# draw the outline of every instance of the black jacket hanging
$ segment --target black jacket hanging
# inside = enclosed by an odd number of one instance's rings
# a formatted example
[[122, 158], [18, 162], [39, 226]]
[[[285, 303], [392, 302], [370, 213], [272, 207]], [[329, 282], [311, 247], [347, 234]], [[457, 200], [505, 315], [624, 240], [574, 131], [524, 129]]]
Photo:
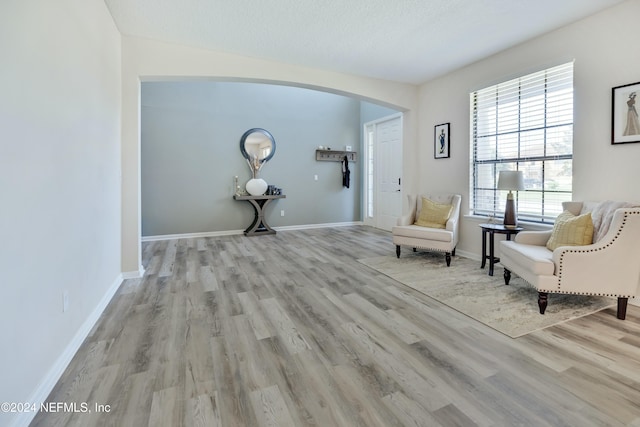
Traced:
[[349, 188], [350, 184], [350, 172], [348, 164], [348, 157], [345, 155], [342, 162], [342, 166], [343, 184], [344, 187]]

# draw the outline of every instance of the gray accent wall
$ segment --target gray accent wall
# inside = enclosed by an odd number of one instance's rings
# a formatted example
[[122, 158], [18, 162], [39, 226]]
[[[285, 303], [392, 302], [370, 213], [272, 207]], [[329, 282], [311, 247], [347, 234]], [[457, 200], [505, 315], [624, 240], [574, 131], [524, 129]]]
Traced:
[[367, 111], [367, 116], [384, 115], [389, 109], [363, 108], [365, 102], [344, 96], [295, 87], [239, 82], [183, 81], [179, 82], [146, 82], [142, 84], [141, 139], [141, 176], [142, 236], [148, 236], [244, 230], [253, 220], [253, 209], [248, 203], [234, 200], [234, 176], [238, 176], [241, 188], [252, 175], [239, 149], [239, 140], [246, 130], [256, 127], [266, 128], [274, 136], [277, 146], [274, 157], [261, 169], [260, 177], [282, 189], [287, 198], [272, 202], [267, 211], [267, 222], [272, 226], [291, 226], [361, 221], [361, 159], [351, 166], [351, 188], [343, 188], [341, 162], [315, 161], [315, 150], [320, 145], [340, 151], [349, 144], [361, 155], [362, 111]]

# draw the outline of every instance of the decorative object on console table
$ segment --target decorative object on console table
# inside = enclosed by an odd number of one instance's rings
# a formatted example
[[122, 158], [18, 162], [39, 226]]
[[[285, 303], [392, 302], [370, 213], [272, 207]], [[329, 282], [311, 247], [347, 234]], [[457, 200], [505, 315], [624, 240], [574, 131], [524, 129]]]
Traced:
[[640, 107], [637, 103], [640, 92], [640, 82], [638, 82], [612, 88], [612, 131], [611, 144], [615, 145], [619, 144], [640, 142], [640, 121], [638, 113]]
[[238, 176], [234, 176], [234, 194], [238, 196], [248, 195], [248, 193], [244, 190], [242, 190], [239, 184], [239, 180], [238, 182], [239, 177]]
[[281, 195], [282, 193], [282, 189], [277, 187], [273, 185], [268, 185], [268, 186], [267, 190], [265, 194], [268, 195]]
[[450, 158], [450, 123], [443, 123], [445, 124], [436, 125], [434, 133], [434, 158], [438, 159], [441, 158]]
[[260, 178], [251, 178], [246, 184], [246, 189], [249, 194], [253, 196], [259, 196], [264, 195], [268, 188], [268, 185], [266, 181]]
[[253, 177], [247, 182], [245, 186], [246, 190], [250, 195], [255, 196], [259, 196], [265, 194], [268, 187], [267, 183], [264, 179], [258, 178], [258, 173], [264, 163], [253, 153], [251, 160], [247, 159], [251, 169]]
[[519, 191], [524, 189], [524, 179], [522, 171], [500, 171], [498, 182], [498, 190], [508, 190], [504, 219], [504, 226], [510, 228], [515, 228], [517, 225], [517, 212], [512, 191]]

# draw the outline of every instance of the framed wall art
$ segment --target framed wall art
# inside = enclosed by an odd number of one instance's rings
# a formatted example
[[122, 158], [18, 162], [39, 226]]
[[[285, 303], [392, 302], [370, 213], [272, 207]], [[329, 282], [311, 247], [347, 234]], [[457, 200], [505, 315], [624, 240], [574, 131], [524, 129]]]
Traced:
[[612, 88], [612, 133], [611, 144], [615, 145], [619, 144], [640, 142], [640, 120], [638, 114], [640, 107], [638, 101], [640, 101], [640, 82], [638, 82]]
[[441, 158], [450, 158], [450, 123], [443, 123], [435, 126], [434, 141], [434, 158], [438, 159]]

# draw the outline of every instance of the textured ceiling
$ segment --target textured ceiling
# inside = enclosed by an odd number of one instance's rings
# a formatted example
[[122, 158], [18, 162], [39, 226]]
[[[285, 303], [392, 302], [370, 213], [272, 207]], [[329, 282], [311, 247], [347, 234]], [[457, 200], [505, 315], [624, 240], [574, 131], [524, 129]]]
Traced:
[[137, 36], [224, 52], [358, 75], [403, 82], [418, 84], [619, 3], [624, 0], [104, 0], [122, 34]]

